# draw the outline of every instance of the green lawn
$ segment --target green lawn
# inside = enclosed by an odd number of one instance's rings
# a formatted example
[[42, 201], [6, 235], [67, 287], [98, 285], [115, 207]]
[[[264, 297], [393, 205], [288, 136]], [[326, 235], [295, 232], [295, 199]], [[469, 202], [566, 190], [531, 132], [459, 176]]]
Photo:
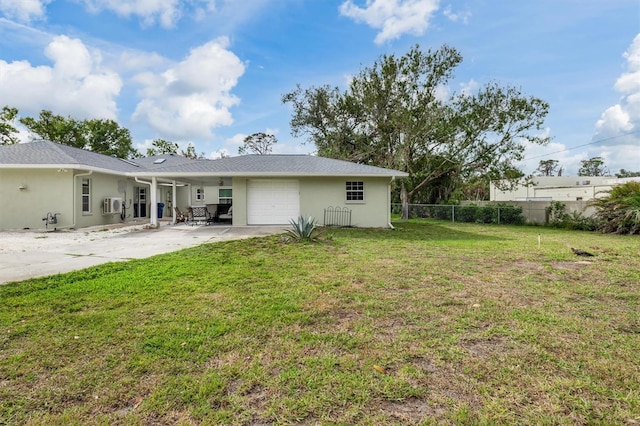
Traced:
[[[0, 286], [0, 424], [185, 424], [443, 424], [638, 424], [640, 420], [640, 238], [538, 228], [409, 221], [396, 223], [397, 230], [324, 230], [321, 243], [284, 243], [279, 236], [205, 245], [147, 259], [101, 266], [73, 273]], [[590, 258], [574, 256], [569, 247], [581, 248], [596, 255]]]

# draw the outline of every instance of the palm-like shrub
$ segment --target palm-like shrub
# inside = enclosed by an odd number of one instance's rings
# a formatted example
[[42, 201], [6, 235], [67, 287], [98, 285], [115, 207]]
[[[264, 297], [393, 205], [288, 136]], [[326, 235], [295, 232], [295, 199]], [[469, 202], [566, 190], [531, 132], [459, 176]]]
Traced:
[[310, 216], [306, 218], [300, 215], [297, 220], [292, 219], [290, 220], [291, 228], [287, 230], [287, 234], [295, 240], [298, 241], [310, 241], [315, 239], [314, 231], [316, 231], [317, 225], [316, 220]]
[[599, 230], [606, 233], [631, 234], [640, 234], [640, 182], [627, 182], [625, 184], [614, 186], [607, 196], [595, 199], [590, 203], [596, 207], [596, 211], [595, 216], [597, 220], [597, 225]]

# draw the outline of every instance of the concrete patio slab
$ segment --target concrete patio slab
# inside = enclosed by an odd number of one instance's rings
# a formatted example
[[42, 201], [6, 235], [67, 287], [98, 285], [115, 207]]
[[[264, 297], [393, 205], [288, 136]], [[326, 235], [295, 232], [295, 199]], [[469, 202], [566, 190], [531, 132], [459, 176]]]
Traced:
[[144, 225], [111, 228], [105, 227], [52, 232], [32, 231], [0, 232], [0, 284], [74, 271], [109, 262], [122, 261], [145, 258], [164, 253], [172, 252], [210, 242], [242, 239], [284, 233], [284, 227], [270, 226], [257, 226], [237, 227], [214, 225], [208, 226], [170, 225], [164, 224], [157, 228], [151, 229]]

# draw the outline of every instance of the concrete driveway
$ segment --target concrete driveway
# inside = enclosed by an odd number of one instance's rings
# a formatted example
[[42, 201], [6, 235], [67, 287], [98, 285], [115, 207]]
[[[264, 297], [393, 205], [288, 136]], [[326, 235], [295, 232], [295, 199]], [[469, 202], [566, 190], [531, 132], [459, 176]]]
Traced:
[[57, 231], [53, 232], [33, 231], [0, 232], [0, 284], [68, 272], [110, 262], [144, 258], [199, 245], [203, 243], [240, 239], [284, 233], [284, 227], [263, 227], [259, 226], [235, 227], [214, 225], [208, 226], [169, 225], [163, 224], [159, 228], [149, 229], [142, 225], [106, 229], [102, 227], [69, 231]]

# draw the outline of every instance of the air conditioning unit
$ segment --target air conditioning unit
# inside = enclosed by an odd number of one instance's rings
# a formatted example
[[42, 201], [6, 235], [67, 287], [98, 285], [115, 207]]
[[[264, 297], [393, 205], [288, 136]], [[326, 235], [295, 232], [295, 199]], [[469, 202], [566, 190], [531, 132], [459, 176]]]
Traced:
[[103, 208], [103, 214], [118, 214], [122, 212], [122, 205], [123, 201], [122, 198], [116, 197], [108, 197], [104, 199]]

